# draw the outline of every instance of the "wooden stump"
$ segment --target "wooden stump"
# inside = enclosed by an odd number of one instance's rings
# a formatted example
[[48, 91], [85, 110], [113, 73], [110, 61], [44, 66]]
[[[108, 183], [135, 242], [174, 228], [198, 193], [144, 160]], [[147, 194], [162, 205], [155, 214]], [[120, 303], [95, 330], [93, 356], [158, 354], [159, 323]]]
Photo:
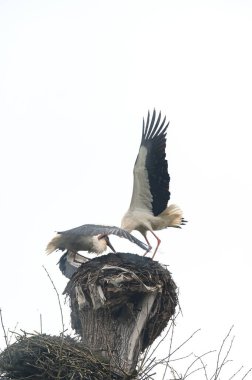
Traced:
[[95, 355], [99, 357], [105, 362], [109, 362], [114, 371], [125, 374], [132, 374], [136, 367], [139, 355], [158, 337], [174, 313], [178, 302], [177, 295], [177, 289], [169, 271], [158, 263], [149, 258], [129, 253], [117, 253], [98, 257], [82, 265], [70, 280], [64, 292], [70, 297], [71, 315], [72, 328], [80, 335], [85, 346]]

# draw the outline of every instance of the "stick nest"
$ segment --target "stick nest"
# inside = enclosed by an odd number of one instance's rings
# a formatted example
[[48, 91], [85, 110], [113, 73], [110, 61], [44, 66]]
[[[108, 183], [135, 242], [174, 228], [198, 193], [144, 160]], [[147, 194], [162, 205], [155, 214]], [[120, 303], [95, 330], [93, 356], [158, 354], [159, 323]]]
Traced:
[[[148, 293], [157, 292], [157, 294], [148, 319], [143, 332], [142, 347], [141, 351], [148, 347], [160, 334], [167, 325], [171, 317], [175, 314], [175, 309], [178, 303], [177, 288], [168, 269], [150, 258], [128, 253], [120, 253], [114, 254], [110, 254], [98, 257], [83, 264], [73, 276], [67, 285], [64, 293], [70, 297], [71, 315], [72, 327], [78, 334], [82, 335], [82, 327], [80, 321], [80, 315], [85, 309], [102, 310], [106, 310], [111, 314], [115, 314], [117, 319], [125, 318], [139, 308], [140, 299]], [[80, 290], [81, 292], [81, 304], [80, 301]]]
[[90, 353], [83, 345], [75, 339], [68, 336], [66, 337], [53, 336], [44, 334], [29, 334], [25, 333], [22, 335], [18, 335], [16, 342], [4, 350], [0, 355], [0, 379], [17, 379], [44, 380], [67, 379], [75, 380], [79, 379], [86, 380], [102, 380], [107, 379], [120, 380], [123, 378], [119, 375], [111, 372], [109, 365], [104, 363]]

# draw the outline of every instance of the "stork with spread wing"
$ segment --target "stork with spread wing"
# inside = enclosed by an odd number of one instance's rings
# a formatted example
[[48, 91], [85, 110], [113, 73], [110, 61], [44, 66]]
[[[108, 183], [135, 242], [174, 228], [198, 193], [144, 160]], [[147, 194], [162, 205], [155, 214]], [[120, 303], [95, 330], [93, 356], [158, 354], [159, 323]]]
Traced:
[[157, 244], [152, 257], [153, 259], [161, 241], [154, 232], [168, 227], [173, 227], [178, 228], [186, 222], [183, 218], [181, 209], [176, 205], [173, 204], [168, 206], [168, 202], [170, 199], [170, 193], [169, 189], [170, 177], [168, 171], [168, 163], [166, 159], [166, 135], [169, 122], [166, 122], [166, 116], [161, 122], [161, 111], [156, 119], [156, 112], [154, 109], [151, 119], [148, 111], [147, 122], [143, 120], [142, 137], [140, 148], [134, 167], [134, 176], [133, 191], [130, 206], [121, 223], [121, 227], [129, 232], [137, 230], [143, 235], [151, 250], [151, 247], [146, 235], [149, 230], [157, 240]]
[[109, 239], [109, 235], [115, 235], [119, 237], [124, 238], [137, 245], [141, 248], [148, 251], [148, 246], [126, 231], [121, 228], [114, 226], [109, 226], [90, 224], [86, 224], [79, 227], [57, 233], [48, 244], [46, 249], [47, 255], [57, 250], [66, 251], [61, 257], [58, 263], [61, 271], [66, 277], [70, 278], [77, 270], [79, 266], [89, 260], [89, 259], [79, 253], [79, 251], [85, 251], [91, 253], [95, 253], [98, 255], [104, 252], [109, 247], [115, 254], [116, 252]]
[[105, 251], [109, 247], [114, 252], [116, 252], [110, 242], [108, 235], [115, 235], [119, 237], [124, 238], [137, 245], [145, 250], [149, 248], [142, 242], [136, 238], [127, 231], [121, 228], [113, 226], [109, 226], [90, 224], [85, 224], [85, 225], [61, 232], [57, 232], [57, 235], [49, 242], [45, 251], [49, 254], [56, 250], [62, 250], [60, 251], [68, 250], [76, 253], [80, 251], [86, 251], [92, 253], [100, 254]]

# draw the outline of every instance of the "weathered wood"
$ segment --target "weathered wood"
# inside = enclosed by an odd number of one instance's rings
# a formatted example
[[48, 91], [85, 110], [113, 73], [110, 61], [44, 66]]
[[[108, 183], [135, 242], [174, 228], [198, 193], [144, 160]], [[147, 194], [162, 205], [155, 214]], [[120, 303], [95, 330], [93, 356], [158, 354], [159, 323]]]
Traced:
[[148, 258], [126, 253], [117, 253], [95, 258], [91, 261], [82, 265], [69, 282], [65, 291], [70, 297], [72, 310], [71, 315], [72, 327], [81, 335], [83, 343], [94, 354], [102, 358], [105, 362], [109, 362], [113, 369], [128, 374], [132, 373], [136, 366], [140, 352], [150, 345], [166, 326], [170, 318], [174, 314], [177, 301], [176, 285], [173, 281], [169, 272], [166, 268]]

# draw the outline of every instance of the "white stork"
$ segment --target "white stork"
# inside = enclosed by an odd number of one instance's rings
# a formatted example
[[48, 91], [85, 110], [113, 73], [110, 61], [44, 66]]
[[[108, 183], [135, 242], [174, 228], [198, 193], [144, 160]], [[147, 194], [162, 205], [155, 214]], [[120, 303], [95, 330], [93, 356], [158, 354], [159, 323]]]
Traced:
[[108, 247], [115, 253], [117, 253], [110, 242], [108, 235], [112, 234], [122, 238], [124, 238], [137, 245], [143, 249], [148, 251], [148, 246], [136, 238], [128, 232], [119, 227], [89, 224], [87, 224], [75, 228], [57, 233], [48, 244], [46, 248], [47, 255], [57, 250], [66, 251], [61, 257], [58, 263], [61, 271], [67, 278], [71, 278], [81, 264], [89, 260], [89, 259], [84, 256], [79, 254], [78, 251], [86, 251], [90, 253], [95, 253], [98, 255], [104, 252]]
[[134, 167], [134, 176], [133, 191], [130, 206], [121, 223], [121, 227], [130, 232], [137, 229], [144, 237], [148, 245], [150, 251], [151, 247], [147, 237], [147, 231], [150, 231], [157, 241], [157, 244], [152, 257], [153, 259], [161, 241], [154, 232], [168, 227], [173, 227], [178, 228], [186, 222], [183, 218], [181, 209], [176, 205], [173, 204], [167, 207], [167, 204], [170, 198], [170, 193], [169, 189], [170, 177], [168, 173], [168, 164], [165, 151], [166, 147], [166, 134], [169, 122], [166, 123], [166, 117], [161, 121], [161, 111], [156, 120], [156, 112], [154, 108], [151, 121], [149, 111], [146, 123], [143, 119], [142, 137], [138, 155]]
[[86, 251], [90, 253], [95, 253], [98, 255], [102, 253], [109, 247], [114, 253], [116, 252], [110, 242], [108, 235], [112, 234], [128, 240], [145, 250], [148, 248], [145, 243], [142, 242], [126, 231], [121, 228], [113, 226], [96, 225], [92, 224], [88, 224], [61, 232], [57, 232], [57, 234], [48, 244], [46, 250], [48, 255], [56, 250], [60, 250], [62, 251], [67, 250], [77, 254], [80, 251]]

